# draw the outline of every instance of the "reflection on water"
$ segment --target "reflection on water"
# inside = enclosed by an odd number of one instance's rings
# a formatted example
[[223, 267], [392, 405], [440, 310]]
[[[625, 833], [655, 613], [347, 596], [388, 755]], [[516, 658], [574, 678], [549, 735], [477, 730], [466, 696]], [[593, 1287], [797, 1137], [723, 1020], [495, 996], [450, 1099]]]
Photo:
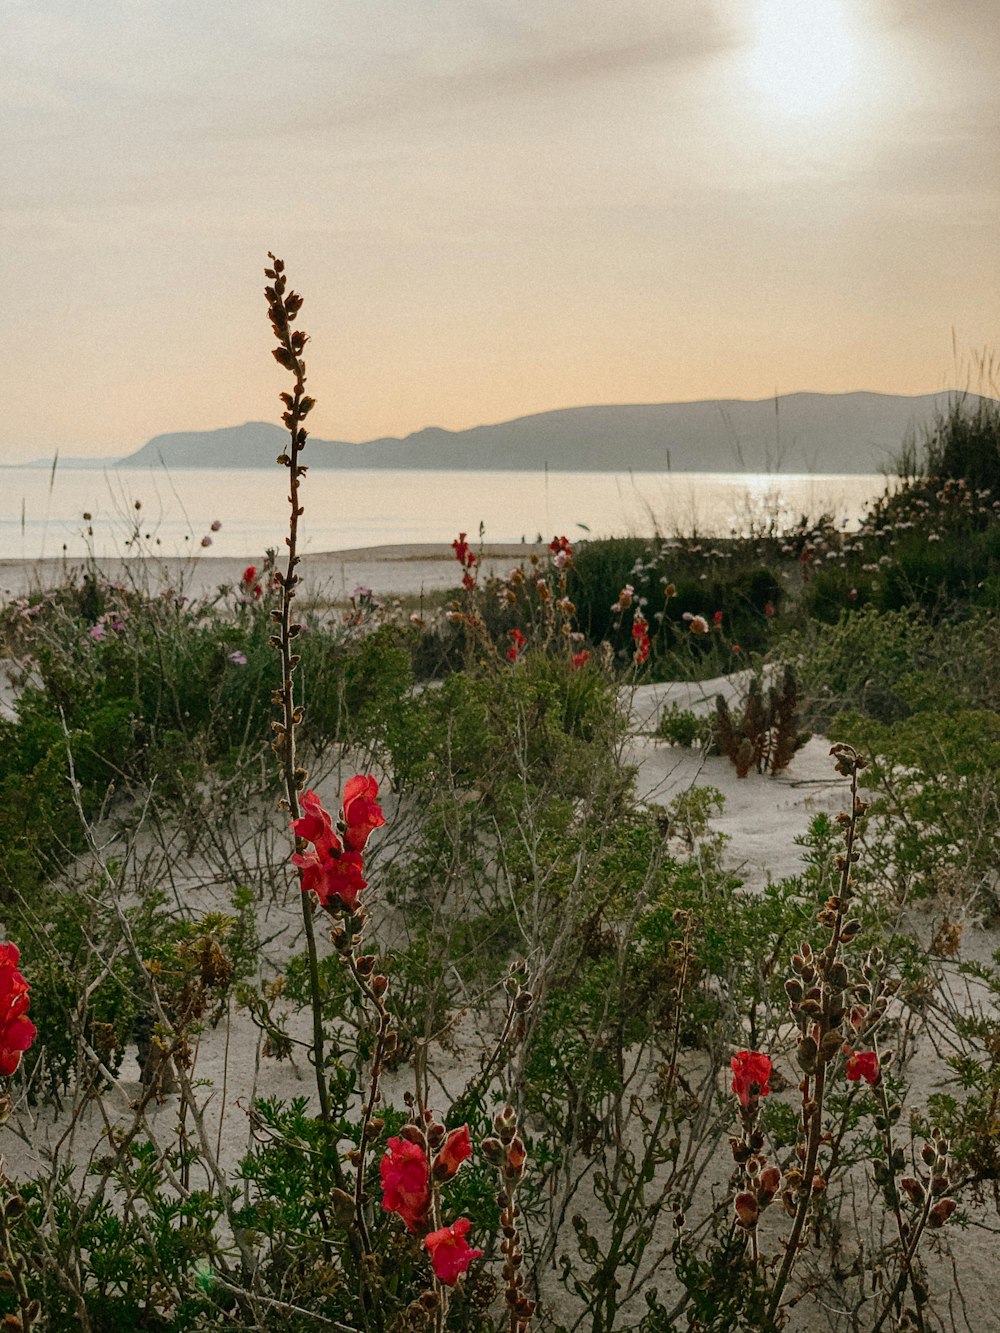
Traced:
[[[854, 526], [868, 503], [885, 488], [880, 476], [807, 476], [750, 474], [362, 471], [311, 471], [304, 482], [304, 550], [315, 552], [402, 543], [450, 541], [460, 530], [476, 536], [482, 523], [487, 540], [514, 541], [562, 533], [571, 537], [661, 533], [721, 536], [766, 524], [774, 514], [783, 522], [830, 512]], [[279, 469], [240, 471], [222, 469], [90, 471], [12, 468], [0, 471], [0, 559], [85, 554], [90, 539], [99, 555], [120, 554], [135, 520], [163, 554], [184, 554], [210, 535], [213, 554], [250, 556], [282, 544], [288, 513], [286, 478]], [[93, 538], [87, 539], [83, 513], [92, 514]]]

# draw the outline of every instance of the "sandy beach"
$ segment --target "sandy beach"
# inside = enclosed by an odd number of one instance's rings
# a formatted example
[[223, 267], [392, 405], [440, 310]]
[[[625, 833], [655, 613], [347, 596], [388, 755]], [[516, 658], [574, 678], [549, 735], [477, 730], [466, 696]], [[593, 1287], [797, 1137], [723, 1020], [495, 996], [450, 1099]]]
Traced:
[[[379, 596], [430, 594], [458, 587], [461, 575], [450, 544], [413, 543], [341, 550], [303, 556], [299, 569], [305, 597], [321, 596], [336, 602], [345, 601], [357, 586], [369, 588]], [[197, 599], [212, 596], [220, 586], [238, 583], [248, 562], [259, 557], [226, 557], [199, 554], [188, 557], [99, 557], [95, 564], [107, 579], [145, 587], [172, 586]], [[80, 577], [88, 566], [83, 560], [52, 558], [37, 561], [0, 560], [0, 605], [58, 585], [72, 575]], [[489, 543], [482, 548], [482, 574], [486, 577], [506, 573], [518, 563], [546, 550], [544, 543]]]

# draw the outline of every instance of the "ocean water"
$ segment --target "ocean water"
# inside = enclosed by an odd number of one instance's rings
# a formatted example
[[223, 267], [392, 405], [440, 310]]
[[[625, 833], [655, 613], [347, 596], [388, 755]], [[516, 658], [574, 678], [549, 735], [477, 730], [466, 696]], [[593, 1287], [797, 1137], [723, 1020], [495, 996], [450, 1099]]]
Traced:
[[[481, 524], [487, 541], [520, 541], [566, 533], [567, 537], [693, 533], [708, 537], [745, 532], [776, 514], [782, 522], [829, 512], [853, 527], [886, 483], [882, 476], [763, 475], [759, 474], [467, 472], [318, 470], [308, 473], [302, 488], [301, 550], [313, 553], [401, 543], [450, 542], [460, 530], [478, 538]], [[182, 556], [211, 538], [212, 554], [254, 557], [282, 544], [288, 521], [287, 474], [279, 467], [244, 471], [216, 469], [99, 471], [61, 467], [53, 475], [46, 469], [8, 468], [0, 470], [0, 559], [37, 559], [45, 557], [122, 554], [134, 529], [160, 554]]]

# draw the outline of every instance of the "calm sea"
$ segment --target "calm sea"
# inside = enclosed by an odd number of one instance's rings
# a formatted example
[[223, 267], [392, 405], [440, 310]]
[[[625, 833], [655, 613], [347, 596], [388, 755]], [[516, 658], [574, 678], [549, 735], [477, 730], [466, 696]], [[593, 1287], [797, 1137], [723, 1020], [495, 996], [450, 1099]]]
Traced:
[[[670, 473], [562, 473], [315, 470], [304, 479], [304, 550], [314, 553], [387, 544], [450, 541], [460, 530], [477, 537], [482, 523], [487, 541], [516, 541], [565, 533], [568, 537], [692, 533], [715, 537], [745, 531], [776, 513], [784, 521], [831, 512], [852, 527], [885, 484], [884, 477]], [[89, 470], [60, 467], [53, 476], [44, 469], [10, 468], [0, 470], [0, 558], [35, 559], [45, 556], [84, 556], [90, 544], [99, 555], [120, 554], [135, 521], [163, 555], [185, 554], [210, 535], [213, 554], [252, 557], [282, 543], [287, 526], [287, 481], [281, 470]], [[89, 538], [83, 513], [91, 514]]]

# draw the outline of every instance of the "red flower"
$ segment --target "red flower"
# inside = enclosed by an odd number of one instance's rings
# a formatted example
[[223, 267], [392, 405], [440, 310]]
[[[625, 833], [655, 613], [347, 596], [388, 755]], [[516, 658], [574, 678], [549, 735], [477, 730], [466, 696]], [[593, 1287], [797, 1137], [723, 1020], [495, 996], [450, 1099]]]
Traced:
[[380, 1172], [383, 1190], [382, 1206], [385, 1211], [398, 1214], [411, 1232], [417, 1232], [426, 1221], [431, 1196], [429, 1167], [425, 1151], [421, 1146], [392, 1136], [387, 1142], [387, 1151], [380, 1162]]
[[650, 655], [650, 641], [648, 631], [648, 622], [638, 609], [634, 614], [632, 630], [632, 636], [636, 646], [633, 658], [636, 665], [641, 665], [647, 661]]
[[313, 843], [313, 850], [304, 853], [296, 852], [290, 860], [301, 872], [302, 891], [315, 893], [321, 904], [332, 911], [341, 907], [352, 912], [356, 909], [360, 892], [368, 886], [363, 876], [362, 850], [372, 829], [385, 823], [381, 808], [373, 801], [378, 789], [375, 779], [369, 776], [356, 776], [347, 783], [344, 799], [345, 848], [333, 829], [331, 817], [314, 791], [307, 791], [302, 798], [303, 815], [291, 823], [297, 838]]
[[724, 614], [722, 610], [718, 610], [713, 614], [712, 621], [713, 627], [717, 629], [721, 629]]
[[845, 1047], [846, 1061], [846, 1076], [849, 1081], [856, 1082], [863, 1079], [872, 1087], [876, 1087], [880, 1080], [880, 1069], [878, 1057], [875, 1051], [855, 1052], [851, 1051], [849, 1047]]
[[521, 653], [526, 642], [524, 634], [518, 628], [514, 628], [508, 631], [508, 637], [511, 642], [511, 647], [507, 650], [506, 657], [511, 662], [515, 662]]
[[572, 655], [572, 664], [571, 669], [576, 670], [581, 669], [589, 659], [591, 654], [588, 650], [583, 650]]
[[732, 1090], [742, 1106], [746, 1107], [758, 1098], [770, 1094], [769, 1080], [772, 1069], [771, 1059], [765, 1054], [743, 1050], [737, 1053], [730, 1061], [733, 1072]]
[[308, 790], [301, 799], [301, 805], [305, 813], [299, 818], [292, 822], [292, 828], [296, 836], [327, 850], [332, 843], [339, 848], [339, 841], [333, 831], [331, 818], [324, 808], [316, 791]]
[[447, 1285], [453, 1286], [469, 1266], [473, 1259], [482, 1255], [482, 1250], [469, 1248], [465, 1238], [472, 1225], [467, 1218], [459, 1218], [449, 1227], [430, 1233], [425, 1239], [424, 1244], [429, 1253], [436, 1278]]
[[343, 815], [345, 827], [345, 842], [348, 848], [357, 852], [363, 851], [371, 832], [385, 824], [384, 814], [377, 803], [378, 783], [371, 775], [357, 775], [345, 785], [343, 804]]
[[462, 1128], [450, 1131], [434, 1160], [432, 1168], [435, 1179], [445, 1181], [453, 1178], [462, 1162], [472, 1157], [472, 1146], [468, 1126], [463, 1124]]
[[362, 858], [359, 853], [349, 851], [345, 852], [333, 850], [325, 856], [317, 850], [303, 854], [297, 853], [292, 856], [292, 864], [301, 869], [301, 885], [303, 892], [314, 892], [323, 907], [336, 911], [341, 906], [349, 912], [356, 911], [359, 893], [368, 886], [363, 876]]
[[767, 619], [771, 619], [775, 614], [775, 608], [771, 601], [766, 601], [763, 608], [763, 614]]
[[478, 558], [471, 550], [466, 540], [467, 534], [463, 532], [459, 534], [459, 538], [451, 543], [454, 551], [456, 560], [466, 569], [470, 569], [477, 564]]
[[257, 569], [255, 565], [251, 564], [246, 567], [240, 581], [244, 596], [247, 597], [260, 598], [262, 595], [262, 589], [261, 585], [257, 580]]
[[548, 550], [555, 554], [563, 553], [568, 556], [572, 556], [572, 547], [565, 535], [554, 537], [548, 546]]
[[35, 1025], [26, 1015], [30, 1001], [30, 987], [18, 969], [19, 951], [14, 943], [2, 943], [0, 947], [0, 1074], [10, 1076], [16, 1071], [23, 1053], [31, 1047], [36, 1035]]
[[740, 654], [742, 650], [740, 644], [734, 642], [731, 646], [732, 653], [736, 655]]

